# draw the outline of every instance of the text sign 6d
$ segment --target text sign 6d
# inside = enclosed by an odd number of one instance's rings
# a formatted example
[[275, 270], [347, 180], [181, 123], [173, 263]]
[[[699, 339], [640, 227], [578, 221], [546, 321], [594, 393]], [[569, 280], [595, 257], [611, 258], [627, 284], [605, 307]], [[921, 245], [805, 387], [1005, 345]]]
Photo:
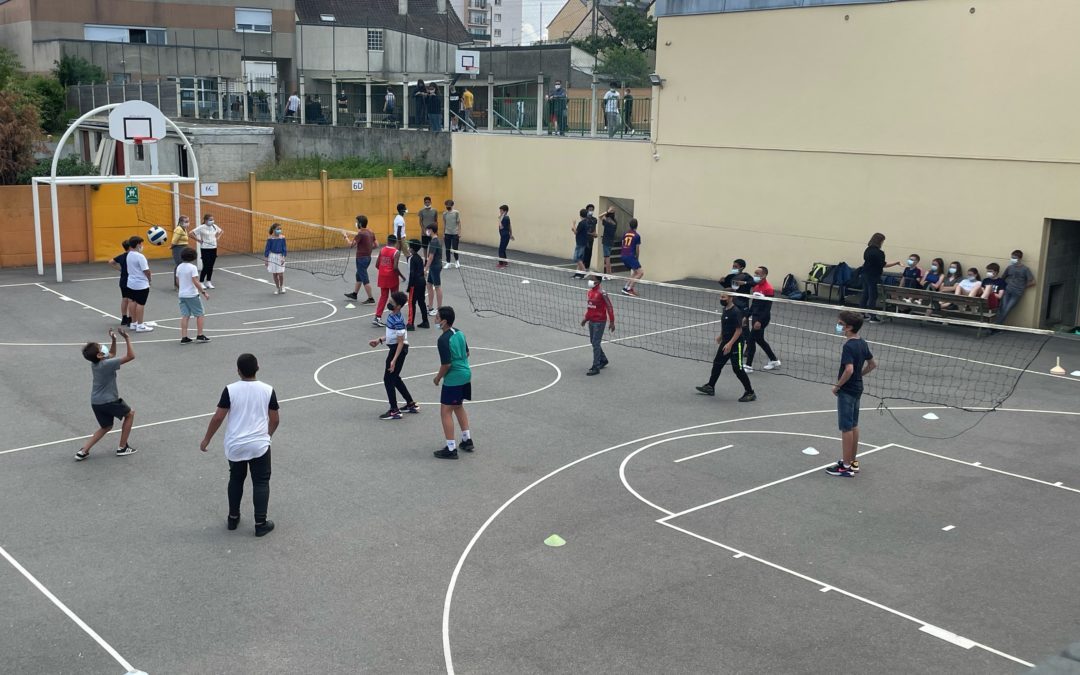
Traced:
[[364, 180], [352, 180], [352, 191], [364, 191]]
[[130, 205], [137, 205], [139, 202], [139, 195], [138, 186], [125, 186], [124, 190], [125, 200], [125, 204]]

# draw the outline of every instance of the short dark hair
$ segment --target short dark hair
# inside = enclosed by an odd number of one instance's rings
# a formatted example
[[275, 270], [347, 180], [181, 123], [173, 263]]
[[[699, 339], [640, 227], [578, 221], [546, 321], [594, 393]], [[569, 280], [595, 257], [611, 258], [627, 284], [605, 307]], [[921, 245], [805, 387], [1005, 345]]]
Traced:
[[996, 273], [1000, 271], [1000, 266], [995, 262], [989, 262], [986, 267], [987, 269]]
[[635, 218], [631, 218], [628, 224], [628, 227], [633, 230], [636, 230], [638, 226], [638, 220]]
[[863, 316], [859, 313], [845, 310], [840, 312], [838, 315], [840, 322], [849, 327], [854, 333], [858, 333], [862, 326], [864, 321]]
[[579, 210], [579, 217], [583, 218], [587, 217], [588, 212], [587, 208], [583, 208]]
[[194, 262], [197, 258], [197, 252], [193, 248], [187, 247], [182, 250], [180, 255], [181, 261], [186, 262]]
[[398, 203], [395, 209], [399, 212], [406, 210], [407, 206], [403, 203]]
[[1020, 250], [1015, 250], [1010, 254], [1014, 257], [1018, 257], [1016, 258], [1021, 259], [1023, 258], [1023, 252]]
[[387, 238], [387, 243], [389, 244], [393, 244], [397, 242], [397, 236], [393, 234], [389, 234]]
[[454, 309], [449, 306], [443, 306], [439, 308], [437, 313], [439, 318], [452, 326], [455, 322], [456, 316]]
[[404, 292], [396, 291], [390, 296], [393, 303], [396, 308], [403, 308], [407, 305], [408, 301], [408, 296]]
[[97, 356], [100, 352], [101, 348], [101, 344], [94, 342], [87, 342], [82, 349], [82, 353], [85, 359], [90, 362], [95, 363], [98, 361]]
[[595, 205], [590, 203], [586, 205], [586, 210], [593, 210], [595, 209]]
[[368, 224], [368, 219], [366, 215], [356, 215], [356, 223], [358, 227], [362, 228], [366, 228]]
[[509, 210], [509, 206], [505, 204], [504, 204], [499, 207], [500, 210], [508, 212]]
[[740, 258], [733, 259], [733, 263], [741, 269], [745, 269], [746, 265], [746, 261], [745, 260]]
[[133, 235], [129, 240], [129, 247], [134, 248], [143, 243], [144, 240], [138, 235]]
[[430, 201], [433, 199], [429, 196], [425, 195], [423, 199], [425, 200], [423, 201]]
[[121, 242], [121, 244], [122, 248], [126, 251], [130, 249], [131, 245], [130, 244], [130, 239], [126, 239]]
[[444, 204], [449, 207], [453, 207], [455, 203], [453, 199], [448, 199], [446, 200], [445, 200]]
[[597, 284], [601, 284], [604, 278], [602, 274], [594, 273], [590, 274], [588, 278], [592, 280]]
[[759, 268], [760, 269], [767, 275], [769, 274], [769, 271], [767, 267], [763, 265], [760, 265]]
[[242, 353], [237, 359], [237, 369], [241, 376], [247, 378], [255, 377], [259, 369], [257, 358], [253, 354], [247, 353]]
[[419, 251], [422, 246], [420, 241], [413, 239], [408, 241], [408, 246], [413, 252]]

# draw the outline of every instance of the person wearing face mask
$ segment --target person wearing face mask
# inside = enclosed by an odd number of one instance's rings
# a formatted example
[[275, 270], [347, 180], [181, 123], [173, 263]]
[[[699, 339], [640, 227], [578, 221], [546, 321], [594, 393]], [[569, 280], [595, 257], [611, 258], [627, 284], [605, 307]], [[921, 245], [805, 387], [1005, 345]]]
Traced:
[[213, 271], [217, 255], [218, 239], [224, 232], [216, 223], [213, 215], [207, 214], [203, 216], [202, 224], [191, 231], [191, 235], [196, 241], [200, 248], [203, 266], [200, 275], [200, 283], [204, 284], [206, 288], [212, 289], [216, 288], [212, 282]]
[[734, 301], [737, 307], [742, 311], [744, 316], [749, 316], [749, 296], [754, 285], [753, 277], [745, 271], [747, 263], [744, 259], [738, 258], [733, 260], [730, 272], [719, 282], [722, 286], [736, 294]]
[[963, 278], [963, 267], [961, 261], [951, 261], [946, 269], [946, 273], [940, 281], [937, 290], [943, 293], [954, 293], [957, 286]]
[[573, 257], [576, 268], [573, 278], [578, 279], [585, 278], [590, 260], [586, 253], [591, 238], [595, 236], [595, 232], [590, 228], [587, 209], [582, 208], [579, 212], [579, 220], [572, 224], [571, 230], [575, 238], [575, 245], [573, 253]]
[[401, 272], [398, 267], [401, 255], [395, 235], [389, 235], [385, 246], [380, 249], [376, 262], [377, 282], [380, 292], [380, 296], [376, 306], [372, 324], [381, 327], [385, 326], [382, 320], [383, 311], [390, 301], [392, 293], [398, 291], [400, 281], [406, 278]]
[[[418, 404], [412, 397], [401, 377], [401, 373], [409, 350], [406, 323], [401, 311], [409, 301], [405, 293], [396, 290], [391, 296], [387, 304], [389, 312], [385, 323], [386, 330], [385, 337], [371, 340], [368, 345], [373, 348], [380, 344], [387, 344], [388, 350], [383, 377], [384, 386], [388, 397], [389, 408], [387, 412], [379, 416], [380, 421], [401, 420], [403, 412], [415, 414], [420, 412]], [[401, 394], [406, 404], [402, 409], [398, 409], [397, 393]]]
[[143, 253], [143, 238], [134, 235], [129, 241], [129, 250], [126, 262], [128, 270], [127, 282], [129, 294], [129, 308], [131, 319], [130, 326], [136, 333], [151, 332], [155, 327], [144, 324], [144, 318], [145, 306], [149, 297], [152, 274], [147, 260]]
[[[979, 272], [977, 268], [968, 268], [964, 276], [957, 284], [953, 292], [956, 296], [978, 297], [980, 293], [982, 284], [979, 276]], [[941, 309], [953, 309], [957, 306], [952, 303], [942, 303]]]
[[1000, 277], [1005, 283], [1005, 289], [1001, 299], [996, 320], [997, 324], [1004, 324], [1008, 315], [1019, 301], [1026, 290], [1036, 285], [1036, 279], [1032, 270], [1023, 264], [1023, 252], [1019, 250], [1014, 250], [1011, 255], [1009, 264]]
[[396, 215], [393, 220], [393, 234], [397, 243], [397, 247], [399, 251], [404, 251], [404, 244], [406, 228], [405, 216], [408, 212], [405, 203], [398, 203], [396, 206]]
[[269, 235], [264, 248], [264, 260], [267, 270], [271, 275], [276, 288], [275, 294], [284, 294], [286, 290], [284, 284], [285, 261], [287, 254], [286, 240], [283, 234], [282, 226], [278, 223], [273, 223], [269, 229]]
[[986, 275], [982, 280], [982, 289], [980, 293], [981, 297], [987, 300], [989, 309], [994, 310], [998, 310], [1006, 286], [1006, 282], [1000, 278], [1000, 266], [995, 262], [990, 262], [986, 267]]
[[605, 117], [605, 122], [609, 138], [613, 138], [616, 133], [620, 130], [621, 122], [619, 116], [619, 109], [620, 97], [617, 82], [611, 82], [609, 86], [609, 90], [604, 94], [603, 101]]
[[918, 266], [921, 260], [920, 256], [913, 252], [906, 261], [902, 274], [900, 284], [901, 288], [921, 288], [922, 284], [923, 272]]
[[[465, 400], [471, 400], [471, 368], [469, 364], [469, 348], [464, 334], [454, 327], [456, 313], [452, 307], [444, 306], [438, 309], [436, 323], [442, 332], [437, 342], [440, 363], [440, 367], [433, 380], [435, 386], [443, 385], [440, 396], [440, 418], [446, 445], [433, 453], [436, 458], [454, 460], [458, 458], [458, 448], [471, 454], [475, 449], [471, 433], [469, 419], [464, 406]], [[461, 429], [461, 440], [458, 444], [454, 439], [454, 417]]]
[[617, 222], [614, 206], [609, 206], [602, 218], [602, 236], [601, 240], [604, 262], [604, 273], [608, 275], [612, 275], [611, 260], [611, 254], [615, 244], [617, 229]]
[[933, 258], [929, 269], [923, 277], [923, 287], [925, 290], [940, 291], [941, 284], [946, 268], [942, 258]]
[[509, 210], [509, 206], [505, 204], [499, 207], [498, 231], [500, 240], [498, 255], [499, 261], [495, 268], [504, 268], [508, 267], [507, 252], [507, 248], [510, 241], [514, 240], [511, 225], [511, 220], [508, 214]]
[[90, 449], [112, 429], [115, 419], [123, 419], [121, 434], [116, 452], [116, 456], [125, 456], [135, 453], [136, 449], [128, 445], [129, 436], [133, 425], [134, 412], [118, 394], [117, 381], [117, 371], [125, 364], [135, 359], [135, 355], [129, 335], [122, 329], [117, 330], [125, 342], [126, 352], [123, 358], [116, 357], [116, 332], [110, 328], [108, 332], [110, 343], [107, 347], [96, 342], [88, 342], [82, 349], [83, 357], [91, 363], [92, 375], [91, 408], [100, 427], [92, 435], [75, 454], [76, 461], [82, 461], [88, 457]]
[[744, 369], [748, 373], [753, 373], [752, 365], [758, 345], [763, 349], [768, 359], [767, 363], [762, 369], [767, 370], [773, 370], [780, 367], [781, 363], [765, 338], [765, 330], [771, 321], [771, 311], [773, 303], [765, 298], [773, 298], [776, 292], [767, 279], [768, 267], [760, 266], [754, 270], [753, 278], [752, 299], [749, 311], [748, 325], [750, 337], [748, 341], [748, 345]]
[[597, 375], [609, 362], [602, 348], [602, 343], [606, 322], [611, 332], [615, 331], [615, 317], [612, 303], [608, 295], [602, 288], [603, 276], [592, 274], [588, 279], [587, 307], [585, 315], [581, 322], [582, 327], [588, 325], [590, 340], [593, 352], [593, 360], [591, 368], [585, 373], [589, 376]]
[[547, 96], [551, 121], [548, 130], [548, 135], [552, 135], [554, 126], [560, 136], [565, 136], [567, 131], [567, 95], [562, 86], [561, 80], [556, 80], [552, 89]]
[[878, 366], [866, 342], [858, 334], [863, 324], [863, 319], [859, 314], [843, 310], [839, 313], [835, 329], [836, 334], [843, 336], [844, 340], [837, 381], [831, 389], [837, 401], [838, 424], [842, 440], [842, 458], [834, 465], [827, 468], [826, 472], [830, 475], [844, 477], [854, 477], [860, 470], [857, 454], [859, 443], [859, 411], [861, 396], [863, 392], [863, 378]]
[[744, 395], [737, 400], [741, 402], [751, 402], [756, 400], [756, 395], [752, 388], [750, 380], [744, 369], [745, 339], [744, 328], [745, 322], [744, 313], [735, 305], [733, 293], [723, 291], [720, 296], [723, 309], [720, 322], [721, 326], [721, 334], [714, 339], [719, 346], [715, 355], [709, 380], [706, 384], [695, 388], [702, 395], [715, 396], [715, 386], [725, 365], [729, 363], [734, 373], [744, 388]]
[[188, 247], [189, 235], [188, 237], [189, 221], [188, 216], [180, 216], [176, 225], [173, 230], [171, 240], [171, 252], [174, 263], [174, 290], [179, 288], [175, 281], [175, 273], [176, 269], [181, 263], [181, 254], [184, 249]]

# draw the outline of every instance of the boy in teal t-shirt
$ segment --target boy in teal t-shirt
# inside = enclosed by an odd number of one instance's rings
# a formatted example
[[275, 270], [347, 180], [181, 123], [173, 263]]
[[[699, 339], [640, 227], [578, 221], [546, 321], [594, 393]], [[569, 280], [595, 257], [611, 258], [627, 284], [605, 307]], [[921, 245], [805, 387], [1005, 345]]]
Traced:
[[441, 366], [433, 382], [437, 386], [442, 382], [440, 414], [446, 444], [444, 448], [433, 453], [436, 458], [449, 459], [458, 459], [457, 444], [454, 439], [454, 416], [462, 430], [460, 449], [466, 452], [473, 452], [474, 446], [469, 428], [468, 416], [464, 408], [464, 400], [471, 400], [471, 370], [468, 362], [469, 350], [464, 334], [453, 327], [456, 316], [453, 308], [448, 306], [438, 308], [436, 321], [442, 333], [437, 342]]

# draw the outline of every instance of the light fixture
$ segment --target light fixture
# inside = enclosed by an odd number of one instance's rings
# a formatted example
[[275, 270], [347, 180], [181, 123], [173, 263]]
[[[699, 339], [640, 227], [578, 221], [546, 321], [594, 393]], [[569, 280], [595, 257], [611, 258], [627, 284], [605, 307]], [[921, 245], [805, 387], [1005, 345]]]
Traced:
[[320, 14], [320, 20], [324, 22], [335, 23], [336, 19], [335, 15], [331, 14]]
[[649, 76], [649, 80], [653, 86], [660, 87], [662, 88], [666, 80], [660, 76], [656, 73], [651, 73]]

